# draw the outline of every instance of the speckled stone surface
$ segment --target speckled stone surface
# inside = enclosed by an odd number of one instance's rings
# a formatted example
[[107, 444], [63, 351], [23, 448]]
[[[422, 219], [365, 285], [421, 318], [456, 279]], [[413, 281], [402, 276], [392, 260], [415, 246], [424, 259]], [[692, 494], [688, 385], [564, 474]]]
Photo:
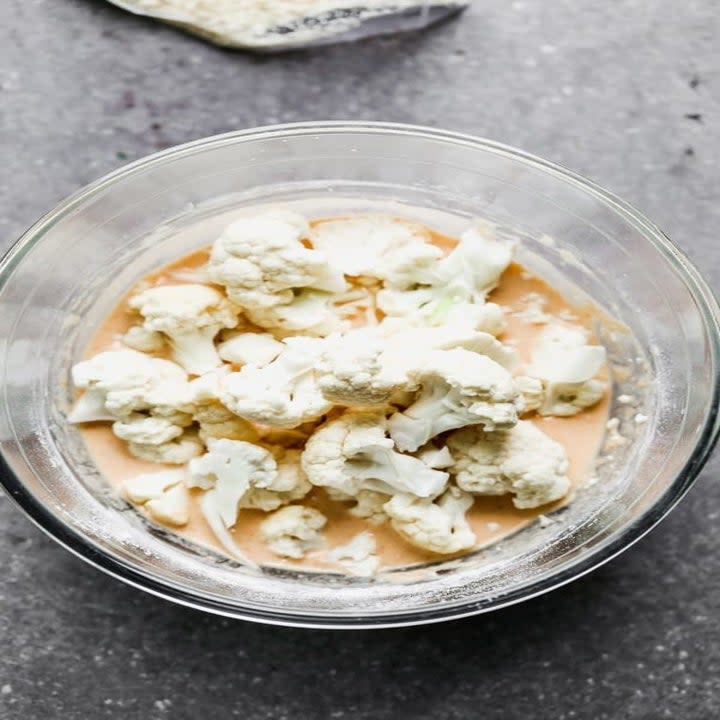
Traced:
[[[172, 29], [128, 15], [97, 0], [4, 0], [0, 5], [0, 243], [4, 246], [53, 204], [95, 177], [152, 151], [202, 136], [266, 123], [329, 118], [384, 119], [446, 127], [499, 139], [565, 164], [619, 193], [649, 214], [698, 262], [710, 280], [720, 284], [720, 176], [716, 168], [720, 149], [720, 4], [715, 0], [627, 0], [618, 4], [583, 0], [477, 0], [464, 17], [425, 33], [278, 57], [254, 57], [216, 49]], [[84, 720], [91, 718], [134, 720], [206, 717], [287, 720], [340, 718], [441, 720], [539, 718], [709, 719], [720, 717], [720, 458], [715, 457], [683, 504], [652, 534], [604, 568], [559, 591], [503, 612], [438, 626], [394, 631], [335, 633], [263, 627], [211, 617], [158, 600], [100, 574], [45, 538], [4, 498], [0, 498], [0, 718]]]

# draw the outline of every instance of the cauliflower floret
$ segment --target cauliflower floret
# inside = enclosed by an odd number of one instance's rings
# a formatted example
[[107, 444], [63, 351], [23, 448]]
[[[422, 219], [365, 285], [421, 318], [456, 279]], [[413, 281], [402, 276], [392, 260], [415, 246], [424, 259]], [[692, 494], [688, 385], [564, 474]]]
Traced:
[[126, 480], [123, 485], [123, 491], [128, 500], [135, 504], [142, 504], [159, 497], [168, 489], [184, 481], [186, 474], [185, 468], [179, 469], [169, 469], [156, 472], [142, 474]]
[[332, 487], [325, 487], [324, 489], [329, 498], [335, 502], [346, 503], [355, 503], [347, 510], [353, 516], [366, 519], [371, 523], [375, 525], [380, 525], [386, 522], [388, 518], [384, 510], [384, 505], [390, 500], [391, 495], [371, 490], [359, 490], [356, 495], [352, 495]]
[[432, 265], [443, 255], [441, 250], [430, 243], [428, 233], [421, 225], [382, 215], [372, 215], [365, 217], [345, 218], [318, 223], [313, 229], [312, 240], [313, 247], [323, 251], [333, 265], [347, 275], [381, 278], [394, 287], [407, 287], [418, 282], [417, 277], [430, 281]]
[[255, 311], [292, 303], [294, 296], [293, 291], [305, 288], [332, 293], [341, 291], [347, 286], [341, 272], [331, 267], [324, 253], [305, 247], [301, 241], [309, 234], [307, 221], [299, 214], [282, 211], [276, 211], [241, 218], [226, 228], [213, 245], [207, 272], [213, 281], [225, 286], [229, 297], [247, 311]]
[[255, 442], [258, 438], [258, 432], [250, 423], [234, 414], [221, 403], [219, 397], [221, 380], [229, 371], [225, 368], [220, 368], [192, 380], [189, 384], [189, 395], [186, 404], [182, 407], [191, 413], [190, 418], [199, 425], [198, 434], [201, 440], [205, 441], [209, 438], [222, 438]]
[[200, 406], [193, 415], [193, 419], [199, 424], [198, 436], [205, 442], [209, 439], [220, 439], [241, 440], [255, 443], [259, 439], [259, 434], [252, 424], [236, 415], [219, 403]]
[[158, 445], [170, 442], [184, 433], [184, 427], [175, 424], [169, 419], [157, 417], [150, 417], [139, 414], [133, 414], [129, 418], [113, 423], [112, 430], [115, 435], [125, 441], [149, 445]]
[[315, 225], [311, 238], [314, 247], [324, 252], [333, 266], [349, 276], [370, 276], [384, 279], [395, 286], [407, 287], [414, 283], [424, 281], [429, 278], [428, 270], [442, 255], [442, 251], [428, 242], [428, 233], [422, 226], [383, 215], [347, 218], [321, 222]]
[[76, 403], [67, 420], [73, 423], [122, 419], [136, 412], [150, 409], [165, 410], [177, 407], [178, 400], [186, 398], [188, 382], [186, 372], [173, 362], [149, 356], [133, 350], [120, 350], [99, 353], [90, 359], [76, 364], [71, 371], [75, 387], [86, 390]]
[[408, 289], [420, 283], [427, 283], [431, 281], [436, 263], [443, 255], [442, 250], [430, 243], [428, 233], [420, 226], [390, 218], [378, 217], [366, 220], [370, 243], [363, 240], [358, 242], [375, 256], [372, 260], [372, 266], [367, 266], [371, 258], [366, 254], [365, 272], [358, 272], [360, 267], [355, 268], [356, 272], [349, 274], [372, 276], [383, 280], [386, 287]]
[[515, 353], [504, 346], [490, 334], [478, 331], [460, 322], [442, 327], [408, 327], [401, 323], [384, 321], [379, 327], [354, 329], [342, 335], [334, 335], [327, 338], [317, 368], [319, 387], [325, 397], [333, 402], [350, 405], [380, 405], [402, 401], [402, 395], [417, 388], [417, 382], [412, 376], [412, 372], [423, 366], [423, 358], [428, 350], [448, 350], [460, 347], [487, 356], [505, 367], [511, 367], [516, 361]]
[[378, 569], [380, 561], [377, 555], [377, 544], [372, 533], [365, 531], [356, 535], [346, 544], [335, 548], [328, 553], [328, 558], [342, 566], [352, 574], [362, 577], [372, 576]]
[[284, 340], [285, 348], [274, 361], [263, 367], [245, 366], [239, 372], [230, 374], [223, 378], [221, 383], [220, 398], [223, 404], [236, 414], [260, 424], [275, 427], [292, 428], [320, 417], [332, 407], [332, 403], [324, 398], [319, 389], [314, 370], [323, 349], [323, 340], [303, 337], [295, 337]]
[[378, 291], [376, 300], [378, 308], [388, 317], [400, 317], [406, 320], [409, 324], [418, 325], [429, 325], [433, 324], [430, 318], [434, 308], [444, 300], [444, 295], [441, 288], [433, 288], [428, 286], [408, 290], [392, 288], [384, 288]]
[[225, 340], [218, 345], [219, 356], [226, 361], [241, 365], [265, 366], [275, 359], [285, 347], [269, 333], [244, 332]]
[[490, 225], [477, 222], [462, 234], [458, 244], [447, 257], [437, 264], [435, 275], [437, 285], [444, 285], [453, 296], [468, 301], [484, 300], [485, 295], [496, 286], [501, 276], [512, 261], [513, 249], [510, 244], [500, 242], [493, 237], [494, 231]]
[[304, 335], [321, 336], [348, 326], [335, 312], [333, 304], [334, 298], [332, 294], [315, 290], [303, 289], [294, 292], [291, 300], [286, 303], [267, 307], [247, 308], [245, 312], [251, 321], [258, 326], [284, 333], [293, 333], [302, 331]]
[[390, 500], [391, 495], [371, 490], [361, 490], [352, 498], [356, 504], [349, 511], [351, 515], [368, 520], [371, 524], [378, 525], [385, 523], [388, 519], [387, 515], [384, 510], [384, 505]]
[[143, 291], [131, 298], [128, 304], [145, 318], [143, 325], [149, 331], [160, 332], [167, 336], [173, 351], [173, 358], [190, 373], [200, 375], [222, 364], [212, 341], [221, 329], [235, 327], [238, 323], [238, 311], [218, 290], [204, 285], [194, 284], [157, 286]]
[[134, 456], [146, 461], [167, 464], [183, 465], [203, 453], [205, 448], [203, 444], [194, 434], [187, 432], [171, 441], [159, 444], [152, 444], [133, 442], [128, 442], [128, 451]]
[[235, 524], [239, 510], [244, 508], [270, 511], [306, 496], [312, 488], [300, 466], [300, 452], [278, 448], [274, 455], [266, 449], [248, 442], [222, 439], [208, 439], [208, 453], [191, 461], [189, 466], [190, 476], [188, 485], [214, 491], [213, 509], [228, 529]]
[[595, 379], [591, 379], [581, 384], [580, 388], [557, 388], [557, 392], [553, 415], [561, 415], [576, 414], [569, 412], [568, 404], [582, 410], [593, 406], [602, 400], [605, 395], [606, 387], [606, 383], [600, 380]]
[[494, 240], [490, 227], [477, 225], [464, 232], [457, 246], [443, 259], [433, 264], [429, 279], [417, 277], [413, 285], [396, 286], [386, 283], [386, 287], [377, 294], [378, 307], [387, 315], [407, 318], [413, 325], [441, 325], [451, 317], [473, 316], [479, 329], [498, 334], [504, 326], [503, 315], [496, 305], [486, 309], [485, 296], [495, 286], [512, 259], [512, 247]]
[[386, 419], [382, 412], [369, 412], [347, 411], [343, 415], [319, 428], [309, 439], [301, 458], [302, 467], [313, 485], [337, 489], [355, 498], [361, 490], [371, 490], [388, 494], [403, 492], [425, 497], [435, 496], [444, 489], [448, 478], [447, 473], [432, 469], [416, 458], [396, 452], [390, 439], [386, 437]]
[[599, 402], [605, 394], [605, 383], [594, 378], [606, 362], [606, 352], [604, 347], [586, 344], [586, 333], [582, 328], [558, 325], [547, 328], [542, 334], [532, 353], [530, 366], [527, 374], [542, 381], [544, 398], [537, 411], [542, 415], [571, 416]]
[[507, 328], [507, 324], [503, 308], [496, 303], [488, 302], [481, 304], [477, 302], [473, 304], [465, 303], [453, 303], [446, 312], [440, 314], [443, 316], [442, 324], [451, 326], [461, 322], [470, 325], [473, 329], [497, 336], [501, 335]]
[[438, 261], [443, 255], [440, 249], [428, 243], [413, 242], [404, 247], [400, 246], [389, 248], [383, 259], [383, 264], [378, 270], [376, 274], [383, 279], [385, 288], [401, 289], [405, 290], [420, 284], [432, 282]]
[[320, 546], [323, 541], [321, 530], [327, 524], [327, 518], [320, 512], [314, 508], [298, 505], [290, 505], [274, 512], [260, 526], [260, 533], [263, 540], [274, 553], [281, 556], [296, 559], [302, 558], [310, 551]]
[[249, 567], [257, 567], [256, 563], [251, 560], [245, 554], [235, 541], [235, 539], [222, 518], [216, 492], [213, 488], [203, 493], [199, 503], [202, 514], [213, 533], [217, 539], [229, 555], [239, 560]]
[[223, 439], [208, 439], [208, 453], [201, 457], [191, 460], [189, 464], [190, 479], [188, 483], [191, 487], [198, 487], [204, 489], [214, 489], [217, 509], [227, 529], [235, 524], [242, 499], [252, 488], [268, 488], [277, 476], [277, 462], [268, 450], [248, 442]]
[[440, 554], [450, 554], [472, 548], [477, 540], [466, 519], [466, 513], [473, 503], [473, 497], [455, 487], [450, 487], [438, 500], [422, 499], [406, 494], [395, 495], [385, 506], [385, 511], [389, 515], [392, 526], [402, 537], [415, 546]]
[[135, 504], [142, 505], [152, 518], [166, 524], [176, 526], [184, 526], [189, 520], [190, 503], [187, 491], [183, 484], [185, 469], [172, 469], [154, 473], [142, 474], [126, 481], [124, 485], [124, 491], [127, 498]]
[[485, 356], [509, 370], [517, 364], [517, 354], [513, 349], [504, 345], [489, 333], [477, 330], [473, 325], [458, 319], [454, 322], [435, 327], [400, 327], [392, 322], [384, 322], [379, 329], [384, 329], [387, 337], [388, 352], [396, 364], [403, 363], [406, 368], [419, 367], [419, 360], [414, 356], [418, 353], [408, 353], [409, 348], [420, 350], [449, 350], [460, 348]]
[[379, 291], [377, 295], [377, 307], [389, 318], [393, 320], [401, 319], [406, 326], [429, 327], [462, 324], [468, 327], [497, 336], [503, 332], [507, 326], [503, 309], [497, 304], [490, 302], [481, 302], [479, 298], [474, 302], [459, 301], [447, 295], [444, 287], [422, 287], [414, 290], [400, 291], [388, 288]]
[[144, 506], [153, 519], [165, 524], [179, 527], [187, 524], [189, 520], [190, 502], [189, 494], [186, 488], [182, 485], [176, 485], [168, 490], [160, 497], [148, 501]]
[[569, 490], [570, 483], [567, 477], [568, 461], [564, 448], [528, 421], [519, 421], [513, 428], [488, 433], [477, 427], [467, 428], [451, 434], [447, 441], [455, 460], [452, 471], [455, 475], [458, 486], [471, 493], [481, 495], [499, 495], [512, 493], [515, 506], [522, 509], [537, 507], [563, 498]]
[[161, 352], [165, 347], [165, 339], [163, 335], [156, 331], [150, 330], [143, 325], [134, 325], [122, 337], [122, 342], [127, 346], [138, 351], [148, 353]]
[[333, 402], [351, 405], [369, 405], [384, 404], [390, 401], [394, 394], [405, 389], [408, 383], [407, 374], [402, 362], [394, 362], [397, 358], [388, 354], [388, 341], [378, 333], [377, 328], [361, 328], [347, 332], [342, 336], [335, 335], [326, 339], [323, 352], [317, 364], [318, 384], [323, 396]]
[[395, 413], [389, 420], [390, 434], [398, 448], [405, 451], [414, 451], [442, 432], [469, 425], [480, 424], [490, 430], [514, 425], [517, 421], [517, 410], [515, 404], [517, 393], [511, 377], [507, 371], [488, 357], [460, 348], [446, 351], [432, 351], [423, 358], [422, 368], [410, 372], [410, 377], [422, 388], [415, 402], [403, 411]]
[[301, 450], [274, 448], [273, 452], [277, 465], [277, 475], [266, 488], [252, 487], [243, 497], [240, 502], [240, 508], [249, 508], [262, 510], [266, 512], [272, 511], [282, 506], [303, 498], [311, 491], [312, 487], [302, 469], [300, 462]]

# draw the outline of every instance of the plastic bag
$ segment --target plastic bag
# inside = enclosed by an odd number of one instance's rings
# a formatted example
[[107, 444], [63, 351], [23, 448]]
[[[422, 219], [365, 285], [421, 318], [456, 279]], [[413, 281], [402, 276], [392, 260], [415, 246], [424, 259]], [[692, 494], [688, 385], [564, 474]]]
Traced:
[[219, 45], [262, 52], [273, 52], [355, 40], [377, 35], [421, 29], [459, 12], [469, 5], [471, 0], [366, 0], [362, 5], [356, 0], [193, 0], [108, 0], [114, 4], [133, 13], [156, 18], [175, 25]]

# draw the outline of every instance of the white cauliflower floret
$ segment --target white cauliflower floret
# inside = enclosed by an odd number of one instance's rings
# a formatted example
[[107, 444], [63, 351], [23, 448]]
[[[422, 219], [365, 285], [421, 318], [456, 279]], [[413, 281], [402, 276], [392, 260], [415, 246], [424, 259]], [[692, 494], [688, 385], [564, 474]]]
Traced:
[[579, 389], [557, 388], [556, 400], [553, 415], [574, 414], [569, 412], [568, 404], [576, 407], [580, 409], [585, 409], [594, 406], [604, 398], [606, 389], [606, 383], [597, 379], [591, 379], [581, 384]]
[[386, 437], [386, 421], [383, 412], [367, 412], [347, 411], [340, 417], [329, 422], [320, 428], [309, 438], [302, 456], [302, 467], [313, 485], [337, 489], [355, 498], [361, 490], [371, 490], [391, 495], [397, 492], [411, 493], [423, 497], [435, 496], [444, 489], [448, 478], [447, 473], [432, 469], [416, 458], [396, 452], [390, 439]]
[[384, 279], [395, 286], [409, 287], [413, 283], [426, 281], [429, 277], [428, 272], [433, 263], [442, 256], [442, 251], [428, 242], [428, 233], [422, 226], [383, 215], [373, 215], [364, 217], [343, 218], [319, 223], [313, 228], [311, 240], [314, 247], [324, 252], [333, 266], [349, 276], [370, 276]]
[[259, 509], [267, 512], [304, 497], [310, 492], [311, 486], [300, 466], [300, 451], [277, 449], [274, 455], [265, 448], [243, 441], [208, 439], [208, 453], [190, 462], [190, 486], [213, 491], [213, 500], [209, 509], [219, 517], [226, 528], [234, 526], [240, 509]]
[[219, 402], [220, 392], [222, 379], [228, 375], [230, 371], [226, 366], [215, 369], [191, 380], [188, 384], [188, 390], [189, 394], [187, 403], [193, 412], [199, 407]]
[[403, 291], [387, 288], [379, 291], [377, 295], [377, 306], [388, 318], [401, 319], [409, 326], [428, 327], [441, 326], [460, 322], [474, 329], [499, 336], [507, 327], [503, 309], [497, 304], [478, 299], [473, 302], [458, 300], [448, 295], [445, 286], [437, 287], [421, 287], [413, 290]]
[[372, 533], [365, 531], [356, 535], [344, 545], [336, 547], [328, 553], [329, 559], [338, 563], [352, 574], [362, 577], [372, 576], [378, 569], [380, 561], [377, 555], [377, 544]]
[[400, 362], [395, 362], [396, 358], [388, 354], [389, 347], [387, 339], [381, 336], [375, 328], [360, 328], [346, 333], [340, 336], [333, 335], [326, 339], [323, 352], [316, 366], [319, 387], [324, 397], [333, 402], [351, 405], [373, 405], [388, 403], [394, 394], [405, 389], [408, 383], [407, 374], [403, 365], [405, 358]]
[[450, 554], [472, 548], [476, 542], [476, 537], [466, 519], [466, 513], [473, 503], [473, 497], [455, 487], [450, 487], [438, 500], [422, 499], [406, 494], [395, 495], [385, 506], [385, 510], [389, 517], [393, 528], [410, 543], [420, 548], [441, 554]]
[[[460, 348], [486, 356], [508, 370], [512, 369], [517, 364], [517, 354], [513, 349], [504, 345], [489, 333], [478, 330], [470, 324], [457, 319], [457, 321], [434, 327], [401, 327], [390, 321], [383, 322], [379, 329], [386, 332], [388, 351], [395, 364], [403, 364], [407, 368], [418, 368], [420, 362], [417, 358], [418, 351], [429, 350], [449, 350]], [[415, 352], [409, 353], [408, 348], [413, 348]]]
[[219, 403], [212, 403], [198, 407], [192, 417], [199, 424], [198, 435], [205, 443], [210, 438], [219, 439], [242, 440], [250, 442], [258, 441], [259, 434], [252, 424], [236, 415]]
[[135, 412], [151, 409], [167, 409], [176, 407], [179, 398], [184, 398], [187, 391], [187, 376], [185, 371], [173, 362], [149, 356], [133, 350], [119, 350], [99, 353], [90, 359], [76, 364], [71, 371], [75, 386], [85, 391], [76, 403], [68, 418], [69, 422], [76, 423], [126, 418]]
[[156, 472], [142, 474], [126, 480], [123, 485], [124, 494], [130, 501], [136, 504], [142, 504], [159, 497], [168, 489], [184, 481], [187, 472], [183, 469], [169, 469]]
[[406, 320], [409, 324], [420, 325], [432, 325], [432, 313], [437, 305], [443, 301], [445, 296], [441, 288], [435, 288], [427, 286], [408, 290], [392, 288], [384, 288], [377, 292], [377, 306], [387, 317], [400, 317]]
[[[75, 376], [95, 398], [91, 402], [100, 402], [101, 418], [116, 419], [112, 429], [115, 435], [129, 443], [129, 451], [138, 457], [155, 462], [184, 463], [204, 450], [197, 437], [185, 431], [194, 421], [198, 421], [200, 438], [213, 437], [253, 440], [258, 436], [249, 424], [222, 406], [217, 398], [219, 373], [209, 373], [188, 383], [185, 371], [173, 363], [128, 350], [101, 354], [74, 369]], [[70, 418], [97, 419], [98, 413], [88, 413], [82, 397]]]
[[239, 372], [230, 374], [223, 378], [221, 383], [220, 398], [223, 404], [236, 414], [260, 424], [276, 427], [292, 428], [320, 417], [332, 407], [332, 403], [324, 398], [319, 389], [315, 373], [315, 367], [322, 352], [323, 340], [303, 337], [294, 337], [284, 340], [285, 348], [274, 361], [263, 367], [245, 366]]
[[360, 490], [354, 496], [335, 488], [329, 487], [325, 487], [324, 489], [329, 498], [335, 502], [346, 503], [355, 503], [347, 510], [352, 516], [363, 518], [375, 525], [379, 525], [385, 523], [388, 519], [383, 506], [390, 500], [391, 495], [384, 493], [371, 490]]
[[163, 335], [156, 331], [150, 330], [143, 325], [136, 325], [131, 327], [122, 337], [122, 342], [127, 346], [138, 351], [148, 353], [161, 352], [165, 347], [165, 339]]
[[290, 505], [274, 512], [260, 526], [260, 534], [263, 540], [274, 553], [281, 556], [296, 559], [302, 558], [311, 550], [315, 549], [321, 545], [323, 541], [321, 530], [327, 524], [327, 518], [320, 512], [314, 508], [298, 505]]
[[174, 359], [190, 373], [200, 375], [222, 364], [212, 340], [222, 329], [235, 327], [238, 323], [238, 311], [218, 290], [204, 285], [194, 284], [157, 286], [143, 291], [131, 298], [128, 304], [145, 318], [143, 325], [147, 330], [164, 333], [172, 348]]
[[135, 504], [142, 505], [152, 518], [160, 522], [175, 526], [184, 526], [189, 520], [190, 503], [187, 491], [183, 485], [185, 470], [173, 469], [158, 472], [139, 475], [126, 481], [124, 485], [124, 491], [127, 498]]
[[510, 244], [500, 242], [493, 237], [494, 231], [490, 225], [478, 222], [463, 233], [457, 246], [437, 266], [435, 274], [436, 283], [445, 285], [452, 296], [467, 301], [484, 300], [485, 295], [496, 286], [501, 276], [512, 261], [513, 248]]
[[511, 377], [505, 369], [489, 358], [461, 348], [427, 353], [420, 368], [411, 372], [410, 377], [422, 388], [415, 402], [403, 411], [395, 413], [389, 420], [390, 434], [399, 450], [414, 451], [442, 432], [469, 425], [479, 424], [490, 430], [514, 425], [517, 421], [517, 410], [515, 404], [517, 393]]
[[191, 413], [191, 420], [198, 424], [198, 434], [201, 440], [205, 441], [209, 438], [222, 438], [255, 442], [258, 438], [258, 432], [250, 423], [234, 414], [221, 403], [219, 398], [221, 379], [228, 373], [227, 369], [223, 368], [212, 371], [192, 380], [189, 384], [189, 397], [184, 408]]
[[128, 451], [137, 458], [150, 462], [183, 465], [204, 452], [205, 446], [193, 433], [186, 433], [171, 441], [160, 444], [153, 444], [134, 442], [128, 442]]
[[390, 499], [391, 495], [371, 490], [361, 490], [352, 498], [356, 504], [349, 510], [350, 514], [356, 517], [364, 518], [374, 525], [379, 525], [385, 523], [388, 518], [384, 510], [384, 506]]
[[217, 509], [227, 529], [235, 524], [242, 499], [252, 488], [269, 488], [277, 474], [277, 462], [268, 450], [248, 442], [223, 439], [208, 439], [208, 453], [201, 457], [191, 460], [189, 465], [190, 479], [188, 483], [191, 487], [197, 487], [208, 490], [213, 488]]
[[376, 274], [383, 279], [385, 288], [407, 289], [419, 284], [431, 282], [439, 259], [444, 255], [440, 249], [428, 243], [421, 244], [416, 242], [403, 247], [395, 247], [388, 250], [385, 255], [383, 264]]
[[134, 414], [126, 419], [113, 423], [112, 430], [115, 435], [125, 441], [151, 445], [160, 445], [175, 439], [184, 433], [184, 427], [175, 424], [169, 419], [158, 417], [151, 417], [138, 414]]
[[269, 333], [244, 332], [225, 340], [218, 345], [219, 356], [226, 361], [241, 365], [248, 365], [262, 366], [266, 365], [276, 358], [285, 347]]
[[276, 211], [241, 218], [226, 228], [213, 245], [207, 271], [213, 281], [225, 286], [229, 297], [247, 311], [254, 311], [292, 303], [295, 291], [304, 288], [332, 293], [341, 291], [347, 286], [341, 272], [331, 267], [324, 253], [304, 246], [301, 240], [309, 235], [308, 223], [301, 215], [284, 211]]
[[497, 306], [484, 310], [486, 294], [495, 286], [512, 259], [512, 247], [491, 238], [492, 230], [487, 226], [476, 225], [463, 233], [459, 243], [446, 257], [432, 265], [432, 271], [428, 279], [417, 279], [415, 284], [404, 287], [388, 285], [377, 294], [378, 306], [386, 315], [404, 317], [414, 325], [438, 325], [447, 321], [450, 316], [473, 314], [478, 328], [497, 334], [502, 331], [504, 320], [501, 312]]
[[542, 334], [532, 353], [530, 366], [526, 375], [539, 379], [543, 386], [543, 400], [537, 411], [542, 415], [571, 416], [599, 402], [605, 394], [605, 383], [594, 378], [606, 362], [606, 352], [604, 347], [596, 345], [587, 345], [586, 333], [582, 328], [559, 325], [547, 328]]
[[512, 493], [515, 506], [522, 509], [537, 507], [563, 498], [569, 492], [570, 484], [567, 476], [568, 462], [564, 448], [528, 421], [519, 421], [513, 428], [488, 433], [477, 427], [466, 428], [450, 435], [447, 441], [455, 460], [452, 471], [455, 475], [458, 486], [471, 493], [481, 495], [500, 495]]
[[461, 303], [453, 303], [447, 311], [442, 313], [443, 317], [442, 324], [451, 326], [460, 323], [470, 325], [473, 329], [497, 336], [503, 333], [507, 327], [504, 311], [500, 305], [492, 302], [488, 302], [481, 304], [476, 302], [475, 304]]
[[190, 502], [189, 494], [187, 490], [183, 485], [179, 484], [169, 489], [160, 497], [150, 500], [143, 506], [153, 518], [159, 522], [174, 526], [181, 526], [186, 525], [189, 520]]
[[292, 298], [286, 303], [267, 307], [247, 308], [245, 311], [249, 319], [258, 326], [284, 333], [292, 333], [301, 332], [306, 335], [321, 336], [348, 326], [335, 311], [333, 304], [334, 298], [332, 294], [315, 290], [303, 289], [293, 293]]
[[266, 488], [253, 487], [243, 497], [240, 502], [240, 508], [258, 509], [267, 512], [275, 510], [282, 506], [303, 498], [311, 491], [312, 487], [302, 469], [300, 461], [301, 450], [275, 448], [273, 452], [277, 465], [277, 475]]
[[241, 561], [246, 565], [252, 567], [258, 567], [255, 563], [247, 557], [240, 546], [236, 543], [233, 535], [226, 525], [221, 515], [219, 503], [214, 489], [210, 489], [203, 493], [199, 503], [200, 509], [205, 520], [216, 538], [229, 555]]
[[490, 334], [478, 331], [460, 322], [442, 327], [407, 327], [401, 323], [384, 321], [379, 327], [354, 329], [342, 335], [334, 335], [326, 338], [323, 352], [317, 365], [318, 384], [324, 396], [334, 402], [350, 405], [381, 405], [402, 399], [402, 394], [418, 388], [412, 372], [423, 366], [424, 355], [430, 350], [448, 350], [460, 347], [487, 356], [505, 367], [511, 367], [516, 361], [515, 353], [504, 346]]

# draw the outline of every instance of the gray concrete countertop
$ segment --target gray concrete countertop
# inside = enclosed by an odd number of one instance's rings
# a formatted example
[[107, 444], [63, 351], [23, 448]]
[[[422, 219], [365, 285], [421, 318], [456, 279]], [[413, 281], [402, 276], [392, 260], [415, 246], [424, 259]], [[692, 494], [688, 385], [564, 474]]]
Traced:
[[[720, 4], [715, 0], [626, 0], [618, 4], [577, 0], [480, 0], [461, 18], [424, 33], [275, 57], [256, 57], [220, 50], [172, 29], [122, 13], [98, 0], [5, 0], [0, 5], [0, 242], [4, 247], [51, 205], [96, 177], [144, 154], [198, 137], [262, 124], [310, 119], [365, 119], [405, 121], [470, 132], [513, 144], [573, 168], [628, 199], [664, 227], [716, 285], [720, 284], [720, 176], [716, 168], [720, 150]], [[469, 718], [706, 719], [720, 717], [720, 459], [716, 456], [682, 505], [648, 537], [606, 567], [554, 593], [502, 612], [438, 626], [394, 631], [335, 633], [264, 627], [207, 616], [155, 599], [95, 571], [44, 537], [3, 497], [0, 507], [0, 718], [84, 720], [220, 717], [284, 720], [321, 718], [449, 720]]]

